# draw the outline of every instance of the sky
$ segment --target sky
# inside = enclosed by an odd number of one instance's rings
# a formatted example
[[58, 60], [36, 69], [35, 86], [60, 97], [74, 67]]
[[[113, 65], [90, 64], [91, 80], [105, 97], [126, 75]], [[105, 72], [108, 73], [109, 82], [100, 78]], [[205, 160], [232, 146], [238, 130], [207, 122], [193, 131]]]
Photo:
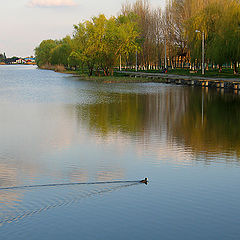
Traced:
[[[23, 57], [34, 55], [34, 48], [39, 45], [42, 40], [49, 39], [59, 39], [67, 35], [71, 35], [73, 31], [73, 25], [97, 15], [103, 13], [108, 17], [113, 15], [115, 16], [120, 12], [121, 6], [127, 0], [0, 0], [1, 7], [0, 22], [0, 53], [5, 52], [8, 57], [16, 56]], [[165, 0], [149, 0], [150, 4], [154, 7], [164, 7]], [[128, 0], [129, 4], [135, 2], [135, 0]]]

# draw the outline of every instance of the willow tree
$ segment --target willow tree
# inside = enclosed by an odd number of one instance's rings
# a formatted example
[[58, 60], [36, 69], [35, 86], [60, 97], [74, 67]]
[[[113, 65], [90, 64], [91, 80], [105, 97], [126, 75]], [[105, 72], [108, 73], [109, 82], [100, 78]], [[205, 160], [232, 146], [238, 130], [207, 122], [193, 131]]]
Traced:
[[236, 0], [227, 0], [229, 1], [225, 1], [225, 4], [223, 10], [223, 15], [222, 17], [217, 24], [218, 28], [215, 41], [214, 41], [216, 48], [216, 53], [222, 54], [221, 55], [221, 57], [225, 59], [225, 62], [232, 62], [234, 67], [234, 74], [238, 74], [238, 71], [237, 62], [240, 61], [240, 2]]
[[[208, 0], [206, 5], [200, 7], [186, 22], [186, 31], [188, 40], [188, 44], [193, 58], [200, 58], [201, 52], [201, 35], [195, 31], [198, 30], [204, 33], [205, 38], [206, 58], [207, 59], [216, 64], [219, 64], [221, 70], [221, 65], [228, 62], [232, 62], [234, 66], [234, 73], [237, 74], [237, 63], [240, 58], [240, 5], [239, 1], [235, 0]], [[197, 6], [200, 2], [195, 1]]]
[[53, 40], [49, 39], [51, 40], [43, 40], [37, 48], [35, 48], [35, 50], [36, 62], [39, 67], [42, 67], [44, 65], [50, 65], [51, 59], [51, 52], [57, 45], [57, 41]]
[[57, 42], [57, 46], [51, 50], [50, 55], [51, 53], [50, 63], [53, 65], [62, 65], [66, 68], [69, 64], [69, 57], [72, 51], [73, 46], [71, 37], [69, 36], [67, 36], [61, 40]]
[[[222, 15], [222, 7], [219, 1], [213, 1], [205, 6], [198, 9], [190, 18], [186, 20], [185, 25], [186, 32], [188, 41], [188, 45], [190, 49], [191, 53], [191, 57], [194, 59], [200, 59], [201, 57], [202, 34], [199, 34], [204, 32], [205, 42], [205, 46], [206, 58], [213, 60], [218, 57], [214, 55], [213, 46], [213, 42], [215, 38], [217, 29], [217, 23]], [[199, 2], [195, 4], [199, 7]]]
[[127, 63], [131, 54], [136, 52], [136, 51], [140, 52], [141, 50], [141, 43], [140, 30], [139, 26], [137, 22], [137, 18], [135, 14], [130, 14], [128, 15], [121, 15], [116, 18], [115, 23], [115, 30], [112, 32], [115, 33], [114, 39], [115, 47], [117, 50], [115, 52], [115, 56], [119, 56], [119, 58], [121, 57]]
[[80, 66], [86, 65], [88, 69], [88, 73], [91, 77], [96, 61], [96, 49], [94, 45], [92, 43], [94, 38], [91, 28], [92, 22], [88, 21], [74, 25], [74, 29], [73, 40], [74, 44], [73, 45], [73, 51], [70, 55], [70, 60], [73, 61], [78, 61], [78, 65], [82, 65]]
[[102, 14], [97, 17], [93, 17], [90, 21], [86, 21], [74, 26], [75, 30], [73, 39], [74, 43], [73, 51], [70, 56], [70, 59], [74, 59], [77, 60], [88, 67], [89, 75], [92, 75], [94, 68], [98, 70], [102, 70], [106, 76], [110, 74], [118, 59], [120, 54], [128, 57], [130, 53], [138, 49], [138, 44], [137, 40], [139, 36], [139, 32], [136, 23], [133, 18], [122, 16], [117, 17], [119, 18], [112, 17], [108, 19]]

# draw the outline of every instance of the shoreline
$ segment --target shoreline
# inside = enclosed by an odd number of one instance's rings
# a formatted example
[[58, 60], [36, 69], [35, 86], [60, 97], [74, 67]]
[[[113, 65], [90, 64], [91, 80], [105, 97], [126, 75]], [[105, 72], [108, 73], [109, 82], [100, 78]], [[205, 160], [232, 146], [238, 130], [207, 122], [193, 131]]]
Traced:
[[77, 71], [72, 70], [68, 70], [61, 68], [60, 68], [53, 66], [50, 66], [46, 67], [38, 67], [39, 69], [44, 70], [48, 70], [53, 71], [59, 73], [67, 74], [71, 74], [75, 77], [79, 77], [86, 81], [92, 81], [106, 83], [138, 83], [155, 82], [164, 83], [164, 80], [159, 79], [156, 81], [151, 80], [153, 79], [143, 78], [133, 78], [130, 76], [128, 76], [124, 73], [120, 73], [116, 72], [114, 73], [118, 75], [108, 76], [98, 76], [92, 75], [94, 76], [89, 76], [86, 74], [80, 73]]
[[132, 77], [155, 77], [159, 78], [159, 77], [171, 79], [178, 79], [199, 80], [206, 80], [230, 82], [236, 81], [240, 81], [240, 76], [231, 78], [230, 76], [229, 78], [223, 77], [210, 77], [205, 75], [201, 76], [188, 75], [176, 74], [163, 73], [153, 72], [149, 72], [131, 71], [117, 71], [117, 73], [120, 73], [125, 74]]
[[47, 68], [38, 68], [40, 69], [47, 70], [51, 70], [59, 73], [70, 74], [76, 77], [80, 77], [82, 80], [106, 83], [152, 83], [150, 82], [171, 84], [192, 86], [209, 88], [224, 89], [231, 89], [238, 92], [240, 95], [240, 78], [215, 78], [203, 76], [196, 76], [182, 75], [159, 73], [136, 72], [126, 71], [115, 71], [113, 76], [88, 76], [87, 74], [83, 74], [76, 71], [70, 70], [63, 70], [63, 68], [59, 68], [55, 67]]

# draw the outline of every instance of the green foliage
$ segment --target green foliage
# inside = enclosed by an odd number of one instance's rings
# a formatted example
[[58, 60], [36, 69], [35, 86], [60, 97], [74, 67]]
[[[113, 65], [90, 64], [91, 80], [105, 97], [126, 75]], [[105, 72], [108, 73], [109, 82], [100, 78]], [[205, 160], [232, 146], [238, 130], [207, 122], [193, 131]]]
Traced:
[[195, 32], [198, 30], [205, 33], [205, 37], [206, 59], [216, 64], [223, 65], [223, 64], [231, 62], [235, 65], [240, 59], [240, 2], [236, 0], [211, 0], [201, 8], [193, 14], [185, 22], [185, 29], [188, 41], [189, 50], [190, 50], [192, 59], [201, 59], [201, 34]]
[[[223, 14], [223, 16], [220, 20], [218, 24], [218, 32], [217, 32], [215, 44], [218, 48], [221, 55], [224, 58], [225, 62], [233, 62], [235, 68], [234, 70], [236, 74], [236, 64], [240, 59], [240, 3], [234, 0], [235, 1], [229, 1], [229, 4], [225, 6]], [[222, 47], [221, 49], [219, 46], [220, 44]]]
[[6, 54], [5, 53], [1, 54], [0, 52], [0, 62], [3, 61], [7, 60], [6, 59]]
[[138, 25], [137, 27], [136, 19], [133, 15], [129, 16], [119, 16], [118, 18], [112, 17], [108, 19], [102, 14], [100, 16], [94, 17], [90, 20], [74, 25], [74, 31], [72, 39], [68, 36], [59, 41], [45, 40], [35, 49], [37, 66], [49, 65], [47, 64], [56, 65], [62, 65], [66, 67], [69, 66], [76, 69], [80, 67], [83, 69], [87, 67], [89, 75], [92, 75], [94, 70], [98, 71], [102, 70], [106, 76], [111, 74], [114, 66], [116, 65], [120, 55], [126, 60], [129, 56], [129, 55], [137, 50], [140, 51], [138, 40], [140, 32]]
[[45, 40], [35, 49], [37, 66], [51, 65], [60, 65], [76, 69], [87, 70], [90, 77], [95, 72], [98, 76], [101, 72], [107, 76], [112, 74], [114, 67], [118, 66], [120, 59], [124, 66], [136, 64], [135, 52], [138, 51], [138, 65], [145, 65], [145, 68], [151, 65], [163, 65], [165, 54], [165, 45], [168, 64], [175, 67], [177, 62], [181, 61], [182, 68], [188, 60], [197, 65], [201, 62], [202, 48], [202, 35], [197, 31], [204, 32], [205, 40], [205, 62], [221, 66], [225, 64], [233, 64], [235, 75], [238, 71], [237, 64], [240, 60], [240, 4], [239, 0], [169, 0], [164, 13], [160, 9], [152, 10], [147, 0], [137, 0], [132, 4], [126, 4], [122, 10], [122, 15], [108, 18], [102, 14], [80, 23], [74, 26], [73, 37], [67, 36], [60, 40]]
[[103, 15], [99, 15], [98, 17], [93, 17], [90, 22], [89, 20], [74, 26], [75, 30], [74, 35], [74, 52], [71, 57], [75, 62], [78, 59], [82, 64], [87, 66], [89, 70], [89, 75], [92, 75], [94, 67], [99, 70], [103, 71], [105, 75], [109, 75], [112, 69], [116, 63], [120, 54], [124, 58], [128, 58], [130, 53], [136, 51], [139, 47], [137, 40], [139, 35], [139, 31], [137, 27], [137, 23], [131, 18], [123, 16], [119, 16], [118, 18], [112, 17], [108, 19]]
[[57, 46], [57, 42], [53, 40], [43, 40], [41, 43], [35, 50], [36, 61], [37, 65], [41, 67], [41, 66], [50, 64], [51, 54], [52, 50]]

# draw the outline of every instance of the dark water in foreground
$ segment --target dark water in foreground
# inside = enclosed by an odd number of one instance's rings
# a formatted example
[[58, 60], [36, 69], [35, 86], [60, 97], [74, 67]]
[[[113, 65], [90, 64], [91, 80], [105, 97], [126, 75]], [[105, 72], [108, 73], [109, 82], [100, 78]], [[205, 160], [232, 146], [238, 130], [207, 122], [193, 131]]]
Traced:
[[[0, 71], [0, 228], [0, 239], [119, 239], [240, 239], [240, 192], [239, 188], [240, 176], [240, 95], [187, 87], [157, 83], [131, 84], [104, 84], [82, 81], [75, 77], [49, 71], [37, 70], [33, 67], [1, 66]], [[148, 176], [150, 181], [149, 185], [134, 183], [112, 183], [84, 185], [60, 185], [72, 182], [100, 182], [119, 180], [138, 180]], [[29, 185], [45, 185], [53, 183], [60, 184], [55, 186], [45, 186], [3, 189], [1, 188]]]

